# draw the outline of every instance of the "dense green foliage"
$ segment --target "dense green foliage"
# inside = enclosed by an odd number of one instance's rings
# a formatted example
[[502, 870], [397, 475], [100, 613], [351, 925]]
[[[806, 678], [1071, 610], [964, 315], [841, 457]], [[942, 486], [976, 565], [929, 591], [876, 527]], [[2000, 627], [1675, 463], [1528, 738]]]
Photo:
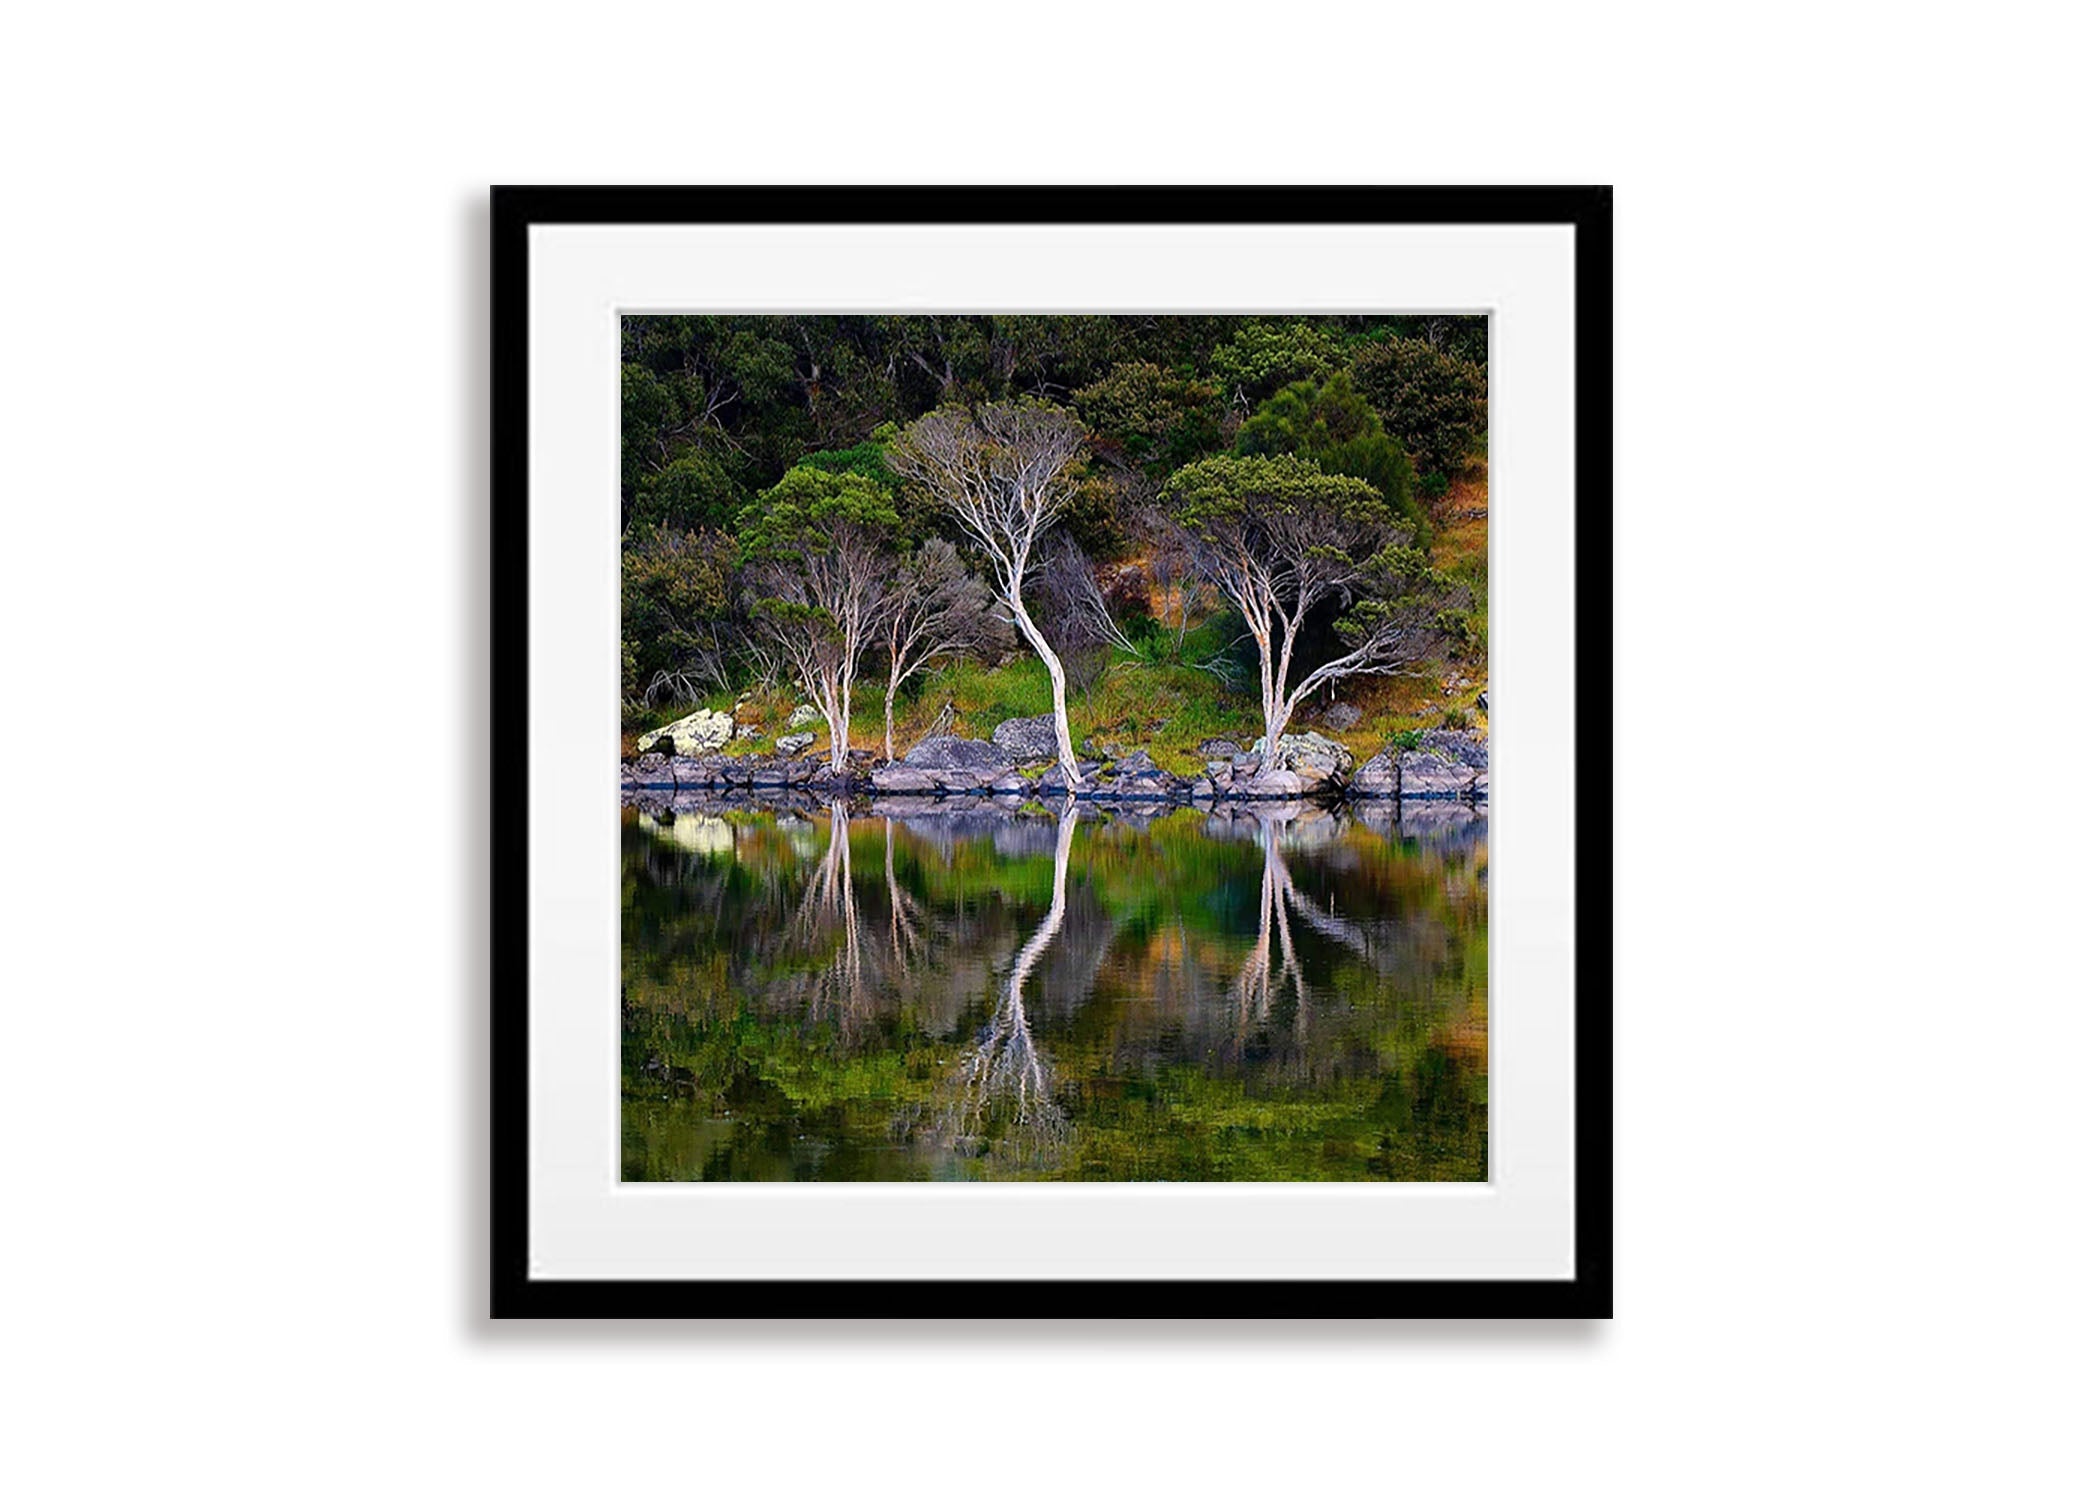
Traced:
[[849, 533], [882, 549], [895, 547], [900, 535], [900, 519], [884, 486], [857, 472], [798, 465], [738, 515], [738, 534], [745, 563], [765, 561], [799, 567], [809, 565], [813, 557], [835, 549]]
[[1387, 337], [1358, 348], [1352, 367], [1355, 383], [1387, 428], [1405, 446], [1418, 470], [1447, 478], [1456, 473], [1486, 429], [1487, 389], [1484, 366], [1440, 349], [1424, 340]]
[[1064, 408], [1084, 424], [1085, 440], [1057, 526], [1085, 553], [1130, 645], [1141, 653], [1168, 638], [1179, 661], [1220, 607], [1191, 593], [1162, 528], [1161, 488], [1180, 470], [1211, 457], [1291, 454], [1372, 485], [1419, 546], [1430, 540], [1415, 478], [1432, 459], [1446, 476], [1485, 436], [1485, 319], [1401, 317], [759, 316], [633, 316], [622, 321], [621, 351], [622, 692], [631, 719], [659, 715], [764, 678], [778, 665], [751, 633], [753, 588], [739, 575], [766, 554], [781, 562], [788, 531], [807, 522], [773, 510], [815, 495], [809, 474], [854, 482], [824, 493], [862, 508], [902, 555], [934, 537], [956, 543], [975, 568], [983, 563], [925, 486], [902, 478], [890, 460], [899, 431], [941, 405], [1028, 401]]
[[1235, 330], [1232, 339], [1213, 351], [1211, 365], [1219, 381], [1243, 403], [1258, 400], [1287, 382], [1324, 379], [1342, 360], [1342, 341], [1333, 330], [1305, 323], [1276, 324], [1254, 320]]
[[709, 530], [687, 531], [647, 525], [631, 530], [622, 553], [622, 660], [627, 696], [649, 703], [686, 701], [728, 681], [732, 666], [726, 659], [739, 625], [735, 594], [736, 547], [725, 534]]
[[1391, 517], [1413, 531], [1424, 519], [1413, 497], [1413, 468], [1404, 446], [1386, 433], [1377, 412], [1355, 390], [1346, 371], [1318, 384], [1309, 380], [1292, 383], [1265, 402], [1238, 431], [1237, 451], [1244, 455], [1297, 455], [1313, 462], [1326, 473], [1363, 479], [1379, 492]]
[[1102, 447], [1116, 450], [1152, 477], [1161, 478], [1178, 466], [1219, 448], [1223, 411], [1217, 386], [1145, 361], [1116, 364], [1104, 378], [1076, 392], [1073, 402]]

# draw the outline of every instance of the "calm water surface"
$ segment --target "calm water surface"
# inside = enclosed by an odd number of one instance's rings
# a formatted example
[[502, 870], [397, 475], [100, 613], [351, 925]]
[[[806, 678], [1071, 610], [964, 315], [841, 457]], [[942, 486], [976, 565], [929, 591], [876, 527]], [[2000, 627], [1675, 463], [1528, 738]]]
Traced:
[[1136, 818], [1088, 810], [865, 813], [818, 805], [799, 812], [737, 810], [694, 800], [670, 809], [623, 809], [623, 1176], [628, 1180], [1484, 1180], [1487, 1166], [1487, 814], [1443, 803], [1333, 813], [1299, 807], [1215, 815], [1187, 808]]

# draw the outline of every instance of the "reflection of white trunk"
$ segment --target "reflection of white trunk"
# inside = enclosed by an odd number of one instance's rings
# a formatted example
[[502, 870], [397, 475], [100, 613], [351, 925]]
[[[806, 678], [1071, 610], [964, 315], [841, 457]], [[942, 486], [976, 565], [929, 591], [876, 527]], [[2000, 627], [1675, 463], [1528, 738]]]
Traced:
[[793, 924], [798, 946], [816, 949], [833, 929], [837, 940], [828, 963], [804, 977], [809, 987], [809, 1014], [812, 1019], [833, 1019], [844, 1028], [860, 1020], [870, 1008], [870, 964], [863, 946], [860, 916], [851, 876], [849, 826], [844, 803], [832, 803], [829, 842], [811, 877]]
[[1359, 925], [1317, 908], [1300, 892], [1284, 866], [1279, 853], [1276, 857], [1278, 868], [1282, 871], [1279, 892], [1288, 906], [1309, 928], [1342, 945], [1368, 960], [1373, 957], [1370, 937]]
[[1367, 958], [1371, 957], [1371, 939], [1358, 925], [1318, 909], [1299, 891], [1283, 857], [1279, 822], [1265, 817], [1259, 824], [1264, 858], [1257, 937], [1233, 986], [1242, 1041], [1252, 1027], [1266, 1021], [1277, 991], [1278, 959], [1282, 979], [1295, 993], [1294, 1029], [1302, 1035], [1309, 1020], [1309, 991], [1289, 921], [1293, 913], [1313, 930]]
[[1054, 865], [1052, 904], [1041, 923], [1017, 953], [989, 1027], [959, 1068], [960, 1102], [953, 1135], [981, 1135], [986, 1122], [1004, 1115], [1009, 1129], [1036, 1146], [1054, 1144], [1068, 1134], [1068, 1121], [1053, 1100], [1053, 1079], [1047, 1063], [1037, 1054], [1022, 996], [1025, 982], [1063, 925], [1066, 912], [1066, 882], [1078, 808], [1069, 798], [1060, 820]]
[[899, 883], [895, 867], [895, 824], [893, 819], [885, 819], [884, 875], [890, 904], [890, 928], [892, 959], [901, 966], [917, 962], [924, 941], [923, 915], [917, 902]]

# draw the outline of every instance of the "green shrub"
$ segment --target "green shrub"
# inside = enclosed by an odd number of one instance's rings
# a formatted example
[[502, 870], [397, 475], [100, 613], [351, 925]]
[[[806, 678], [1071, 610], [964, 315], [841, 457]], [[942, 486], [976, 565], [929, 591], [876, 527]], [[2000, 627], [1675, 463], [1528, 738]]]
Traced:
[[1279, 387], [1297, 380], [1323, 380], [1341, 363], [1341, 345], [1336, 335], [1325, 329], [1299, 323], [1256, 323], [1239, 326], [1229, 342], [1212, 349], [1211, 372], [1221, 386], [1250, 402], [1264, 398]]
[[690, 450], [659, 469], [642, 474], [635, 483], [629, 526], [651, 525], [677, 532], [727, 528], [750, 496], [715, 459]]
[[1406, 448], [1418, 474], [1453, 475], [1461, 469], [1487, 425], [1487, 381], [1483, 367], [1442, 351], [1423, 340], [1391, 337], [1359, 348], [1351, 365], [1356, 388], [1370, 403], [1386, 427]]
[[1313, 460], [1323, 472], [1363, 479], [1380, 492], [1392, 517], [1412, 527], [1419, 526], [1422, 514], [1413, 497], [1416, 478], [1405, 446], [1388, 433], [1372, 405], [1356, 391], [1346, 370], [1322, 384], [1309, 381], [1294, 382], [1263, 403], [1237, 432], [1237, 453], [1248, 456], [1296, 455]]
[[1074, 393], [1073, 402], [1096, 436], [1119, 447], [1127, 458], [1157, 479], [1198, 456], [1214, 450], [1220, 443], [1219, 388], [1140, 360], [1116, 364], [1103, 379]]
[[707, 530], [688, 532], [643, 525], [630, 532], [621, 555], [622, 700], [689, 702], [706, 687], [726, 683], [728, 646], [734, 637], [735, 544], [723, 533]]

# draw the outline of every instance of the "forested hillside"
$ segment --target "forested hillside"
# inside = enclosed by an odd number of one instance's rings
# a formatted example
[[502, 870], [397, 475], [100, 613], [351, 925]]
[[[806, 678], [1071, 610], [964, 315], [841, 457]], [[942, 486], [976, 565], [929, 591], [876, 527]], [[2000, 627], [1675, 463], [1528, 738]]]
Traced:
[[1363, 755], [1422, 727], [1477, 727], [1483, 720], [1486, 648], [1486, 319], [1445, 317], [655, 316], [626, 318], [622, 334], [622, 695], [630, 735], [706, 706], [735, 710], [747, 736], [729, 749], [770, 749], [797, 703], [817, 707], [817, 743], [898, 754], [931, 726], [981, 738], [1003, 719], [1048, 713], [1064, 697], [1072, 746], [1084, 754], [1146, 748], [1168, 769], [1191, 770], [1207, 737], [1252, 741], [1274, 721], [1319, 728]]

